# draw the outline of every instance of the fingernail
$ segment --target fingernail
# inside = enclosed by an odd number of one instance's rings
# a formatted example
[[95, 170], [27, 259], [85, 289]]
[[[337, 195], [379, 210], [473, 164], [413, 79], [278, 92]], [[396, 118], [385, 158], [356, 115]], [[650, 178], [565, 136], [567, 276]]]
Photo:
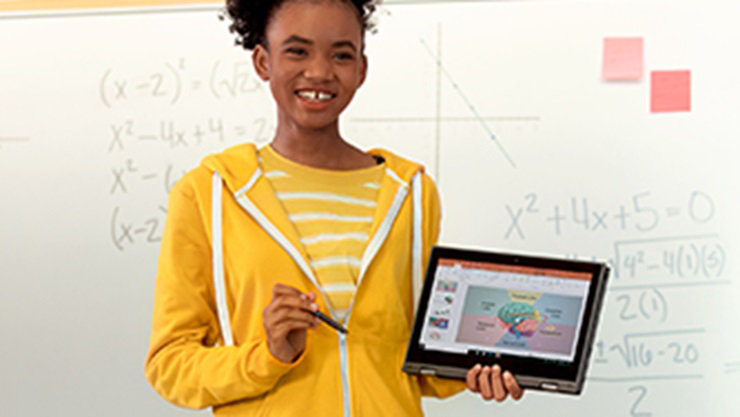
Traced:
[[480, 370], [482, 366], [480, 365], [482, 364], [476, 364], [474, 367], [475, 370], [478, 371]]
[[310, 306], [310, 309], [314, 311], [318, 311], [319, 307], [318, 306], [316, 303], [312, 303]]
[[504, 374], [504, 378], [509, 379], [513, 378], [512, 377], [512, 375], [509, 371], [505, 371]]
[[308, 296], [305, 294], [300, 294], [300, 298], [304, 300], [308, 299]]
[[500, 366], [497, 364], [493, 366], [493, 371], [496, 372], [500, 372], [501, 370]]

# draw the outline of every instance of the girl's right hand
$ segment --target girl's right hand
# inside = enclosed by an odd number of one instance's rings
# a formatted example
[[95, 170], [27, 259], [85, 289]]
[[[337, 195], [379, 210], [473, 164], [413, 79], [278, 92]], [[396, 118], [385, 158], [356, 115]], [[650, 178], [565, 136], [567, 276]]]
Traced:
[[267, 336], [268, 347], [273, 356], [282, 362], [289, 363], [294, 361], [305, 349], [306, 343], [307, 329], [316, 327], [319, 323], [319, 319], [310, 313], [319, 310], [318, 306], [315, 302], [317, 296], [312, 293], [304, 294], [295, 288], [277, 283], [273, 288], [273, 297], [271, 302], [263, 311], [263, 323]]
[[503, 371], [499, 365], [494, 365], [493, 367], [477, 364], [468, 371], [466, 380], [468, 389], [476, 393], [480, 393], [484, 400], [489, 400], [494, 399], [498, 402], [502, 402], [509, 396], [515, 400], [519, 400], [523, 395], [524, 391], [511, 373], [507, 371]]

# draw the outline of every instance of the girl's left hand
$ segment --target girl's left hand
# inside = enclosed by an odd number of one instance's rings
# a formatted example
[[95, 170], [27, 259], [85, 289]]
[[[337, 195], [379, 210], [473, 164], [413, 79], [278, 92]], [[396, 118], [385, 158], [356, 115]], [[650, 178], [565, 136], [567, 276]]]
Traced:
[[509, 371], [502, 372], [500, 365], [495, 365], [492, 367], [477, 364], [468, 371], [466, 379], [467, 387], [473, 392], [480, 393], [484, 400], [489, 400], [494, 399], [499, 402], [503, 401], [510, 395], [512, 399], [519, 400], [523, 395], [523, 390]]

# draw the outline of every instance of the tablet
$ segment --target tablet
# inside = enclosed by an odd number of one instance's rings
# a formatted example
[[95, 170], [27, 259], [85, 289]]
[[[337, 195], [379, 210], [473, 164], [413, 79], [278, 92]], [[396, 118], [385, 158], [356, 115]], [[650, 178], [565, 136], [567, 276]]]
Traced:
[[478, 363], [485, 365], [498, 364], [513, 374], [521, 387], [573, 394], [581, 394], [609, 271], [605, 263], [577, 261], [516, 254], [476, 251], [435, 246], [432, 251], [403, 370], [412, 374], [428, 374], [464, 380], [469, 369]]

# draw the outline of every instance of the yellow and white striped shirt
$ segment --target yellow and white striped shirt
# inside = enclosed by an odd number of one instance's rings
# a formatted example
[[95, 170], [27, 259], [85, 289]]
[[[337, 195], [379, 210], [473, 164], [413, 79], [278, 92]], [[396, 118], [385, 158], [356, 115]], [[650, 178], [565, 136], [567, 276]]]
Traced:
[[290, 161], [276, 152], [271, 146], [267, 145], [259, 150], [260, 164], [298, 233], [317, 279], [327, 296], [338, 319], [343, 321], [355, 291], [361, 264], [361, 259], [367, 243], [380, 187], [385, 168], [383, 163], [369, 168], [347, 171], [337, 171], [313, 168]]

